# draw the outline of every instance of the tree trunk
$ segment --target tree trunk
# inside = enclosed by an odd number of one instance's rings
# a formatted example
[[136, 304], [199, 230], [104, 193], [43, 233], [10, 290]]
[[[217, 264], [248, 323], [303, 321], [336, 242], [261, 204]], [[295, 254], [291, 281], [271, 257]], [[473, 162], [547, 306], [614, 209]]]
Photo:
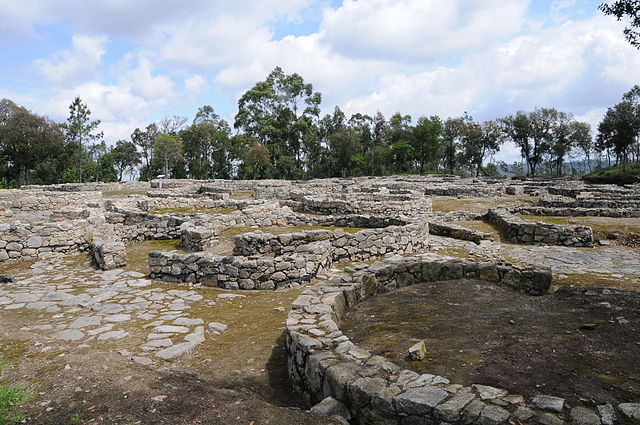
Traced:
[[26, 166], [23, 164], [21, 164], [19, 170], [19, 185], [20, 187], [25, 186], [28, 184], [27, 173]]

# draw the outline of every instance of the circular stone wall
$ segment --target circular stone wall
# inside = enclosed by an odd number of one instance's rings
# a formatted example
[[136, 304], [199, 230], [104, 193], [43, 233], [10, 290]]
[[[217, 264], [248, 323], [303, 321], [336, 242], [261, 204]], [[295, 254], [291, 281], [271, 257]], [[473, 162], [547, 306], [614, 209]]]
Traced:
[[314, 404], [320, 401], [343, 404], [358, 424], [429, 424], [438, 423], [461, 424], [502, 424], [535, 421], [539, 423], [560, 424], [564, 421], [583, 424], [585, 419], [599, 422], [614, 415], [631, 420], [640, 408], [640, 404], [624, 403], [617, 406], [603, 405], [597, 409], [574, 408], [570, 410], [561, 397], [541, 395], [529, 400], [503, 389], [480, 385], [465, 386], [453, 384], [445, 377], [402, 370], [393, 363], [356, 346], [340, 330], [337, 324], [349, 307], [371, 296], [421, 282], [467, 278], [486, 280], [531, 294], [541, 294], [549, 289], [551, 282], [551, 269], [525, 268], [509, 264], [477, 263], [429, 254], [425, 254], [411, 258], [395, 258], [358, 270], [337, 272], [313, 286], [307, 288], [293, 304], [286, 323], [289, 374], [293, 385], [307, 403]]

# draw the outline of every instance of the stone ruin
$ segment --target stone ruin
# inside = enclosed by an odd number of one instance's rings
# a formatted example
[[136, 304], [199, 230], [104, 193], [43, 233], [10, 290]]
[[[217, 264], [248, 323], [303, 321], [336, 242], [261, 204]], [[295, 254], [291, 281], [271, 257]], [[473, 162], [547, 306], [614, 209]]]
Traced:
[[[483, 245], [496, 239], [494, 234], [458, 225], [461, 220], [477, 220], [493, 225], [504, 240], [514, 244], [573, 247], [593, 247], [594, 243], [592, 228], [526, 221], [519, 216], [640, 217], [640, 186], [595, 186], [568, 180], [461, 179], [455, 176], [405, 176], [385, 178], [329, 179], [305, 181], [225, 181], [165, 180], [161, 191], [156, 182], [144, 183], [32, 186], [19, 190], [0, 190], [0, 262], [47, 258], [75, 251], [91, 251], [97, 267], [108, 271], [126, 265], [126, 245], [139, 241], [177, 239], [185, 253], [155, 250], [148, 255], [150, 278], [197, 287], [210, 286], [233, 290], [272, 290], [293, 285], [309, 284], [292, 305], [286, 323], [289, 378], [303, 400], [317, 411], [336, 411], [357, 424], [501, 424], [536, 423], [614, 424], [613, 418], [639, 422], [640, 404], [598, 405], [596, 410], [567, 407], [561, 397], [539, 396], [528, 401], [503, 389], [479, 385], [467, 387], [453, 384], [445, 377], [402, 370], [389, 361], [357, 347], [340, 330], [337, 324], [348, 308], [369, 297], [415, 283], [464, 278], [482, 279], [533, 295], [545, 294], [552, 285], [552, 272], [549, 268], [521, 266], [489, 255], [489, 261], [463, 260], [431, 253], [431, 235]], [[447, 213], [433, 212], [433, 196], [504, 198], [540, 195], [539, 205], [492, 208], [485, 214], [461, 211]], [[232, 246], [223, 255], [218, 252], [222, 232], [229, 228], [248, 228], [234, 237]], [[104, 197], [109, 191], [140, 192], [130, 196]], [[292, 228], [291, 232], [268, 233], [272, 227]], [[332, 265], [355, 263], [338, 273]]]

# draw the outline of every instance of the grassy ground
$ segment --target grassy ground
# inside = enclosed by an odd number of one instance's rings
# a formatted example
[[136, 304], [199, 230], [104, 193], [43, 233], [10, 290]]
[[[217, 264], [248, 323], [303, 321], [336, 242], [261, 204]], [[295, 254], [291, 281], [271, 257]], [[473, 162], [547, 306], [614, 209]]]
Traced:
[[[0, 379], [0, 424], [1, 425], [10, 425], [19, 423], [24, 420], [24, 415], [18, 411], [19, 405], [27, 398], [27, 389], [21, 386], [15, 385], [4, 385]], [[9, 360], [0, 360], [0, 378], [9, 364]]]
[[473, 212], [482, 214], [486, 213], [489, 209], [501, 206], [509, 207], [530, 206], [537, 204], [539, 197], [534, 197], [527, 195], [517, 195], [497, 198], [466, 198], [460, 199], [453, 197], [435, 197], [432, 199], [434, 212], [439, 212], [446, 213], [460, 210]]
[[626, 174], [636, 176], [640, 176], [640, 162], [637, 163], [627, 164], [624, 171], [621, 165], [603, 168], [592, 171], [592, 175], [599, 176], [612, 176], [622, 174]]

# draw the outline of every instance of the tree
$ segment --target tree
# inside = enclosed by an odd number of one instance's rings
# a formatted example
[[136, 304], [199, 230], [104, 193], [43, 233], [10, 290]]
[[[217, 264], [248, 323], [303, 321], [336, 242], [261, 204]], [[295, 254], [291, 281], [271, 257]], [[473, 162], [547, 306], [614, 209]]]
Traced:
[[180, 139], [183, 141], [186, 165], [190, 176], [197, 179], [220, 178], [229, 178], [231, 171], [230, 144], [230, 127], [228, 123], [217, 115], [212, 107], [207, 105], [199, 109], [192, 124], [180, 133]]
[[188, 121], [188, 117], [184, 117], [175, 115], [173, 116], [164, 118], [155, 125], [158, 133], [177, 135], [185, 126]]
[[623, 32], [628, 42], [633, 46], [640, 49], [640, 33], [637, 28], [640, 28], [640, 0], [617, 0], [610, 3], [602, 3], [598, 8], [605, 14], [615, 16], [618, 21], [627, 18], [630, 20], [628, 25]]
[[96, 131], [100, 124], [100, 120], [90, 120], [91, 113], [90, 109], [81, 101], [80, 97], [76, 97], [69, 107], [69, 116], [66, 123], [60, 125], [65, 135], [66, 142], [81, 147], [78, 151], [79, 155], [75, 158], [78, 162], [79, 170], [79, 181], [83, 182], [84, 168], [87, 157], [83, 154], [88, 145], [102, 139], [104, 133]]
[[306, 134], [311, 131], [319, 116], [321, 97], [320, 92], [313, 92], [312, 84], [307, 84], [299, 74], [286, 75], [280, 67], [276, 67], [267, 77], [264, 81], [258, 82], [254, 87], [243, 94], [239, 101], [234, 127], [242, 131], [247, 135], [255, 138], [258, 143], [268, 148], [271, 154], [271, 160], [278, 173], [278, 177], [290, 178], [298, 176], [302, 173], [304, 168], [303, 159], [304, 155], [303, 148]]
[[402, 173], [410, 172], [413, 167], [413, 163], [415, 156], [415, 150], [409, 141], [405, 140], [399, 140], [391, 145], [390, 153], [393, 161], [394, 171]]
[[245, 153], [244, 155], [241, 169], [242, 175], [252, 179], [263, 178], [267, 177], [267, 173], [270, 166], [270, 155], [268, 150], [265, 146], [255, 143]]
[[[56, 124], [44, 117], [33, 113], [7, 99], [2, 99], [0, 103], [0, 156], [4, 158], [6, 162], [4, 166], [5, 172], [11, 175], [11, 180], [16, 182], [21, 186], [30, 184], [30, 171], [37, 167], [40, 163], [48, 161], [54, 155], [62, 151], [63, 143], [63, 136]], [[51, 183], [54, 176], [47, 176], [47, 183]]]
[[616, 156], [616, 165], [621, 163], [624, 171], [626, 168], [629, 147], [633, 144], [637, 137], [640, 127], [637, 112], [630, 101], [623, 101], [613, 107], [608, 109], [598, 127], [597, 143], [597, 147], [600, 151], [605, 150], [614, 152]]
[[113, 167], [117, 170], [117, 175], [118, 181], [122, 181], [123, 175], [125, 171], [134, 169], [137, 165], [141, 163], [141, 156], [132, 141], [120, 140], [116, 142], [115, 147], [110, 151], [111, 159], [113, 163]]
[[491, 155], [497, 152], [503, 140], [503, 136], [502, 131], [498, 123], [494, 121], [487, 121], [481, 124], [476, 122], [470, 117], [466, 116], [463, 123], [460, 128], [461, 140], [461, 156], [465, 162], [471, 166], [474, 170], [476, 177], [482, 172], [484, 173], [482, 166], [487, 156]]
[[443, 148], [443, 124], [441, 120], [438, 116], [433, 116], [429, 117], [420, 117], [417, 123], [413, 129], [413, 135], [412, 140], [419, 172], [422, 174], [426, 171], [437, 171]]
[[444, 148], [443, 157], [445, 165], [448, 169], [450, 174], [453, 174], [457, 165], [458, 151], [459, 147], [458, 146], [461, 135], [461, 129], [465, 120], [464, 116], [459, 118], [449, 118], [445, 121], [442, 134], [443, 134]]
[[551, 108], [536, 108], [532, 113], [527, 113], [519, 111], [514, 115], [509, 116], [499, 120], [501, 124], [506, 138], [510, 140], [520, 149], [522, 158], [527, 162], [527, 175], [535, 176], [538, 166], [542, 161], [544, 156], [550, 149], [553, 138], [553, 134], [558, 117], [558, 111]]
[[591, 156], [593, 149], [593, 140], [591, 132], [591, 128], [589, 124], [581, 122], [577, 122], [574, 124], [573, 135], [573, 146], [579, 149], [582, 153], [586, 159], [589, 172], [591, 172], [592, 168], [591, 161]]
[[142, 153], [142, 157], [146, 166], [150, 166], [152, 159], [153, 143], [158, 132], [156, 124], [149, 124], [145, 130], [141, 130], [137, 127], [131, 135], [131, 141], [135, 146], [140, 148]]
[[183, 146], [181, 141], [176, 135], [160, 134], [155, 139], [154, 145], [153, 145], [154, 159], [157, 160], [161, 168], [163, 175], [168, 178], [170, 175], [170, 169], [178, 164], [183, 157]]

